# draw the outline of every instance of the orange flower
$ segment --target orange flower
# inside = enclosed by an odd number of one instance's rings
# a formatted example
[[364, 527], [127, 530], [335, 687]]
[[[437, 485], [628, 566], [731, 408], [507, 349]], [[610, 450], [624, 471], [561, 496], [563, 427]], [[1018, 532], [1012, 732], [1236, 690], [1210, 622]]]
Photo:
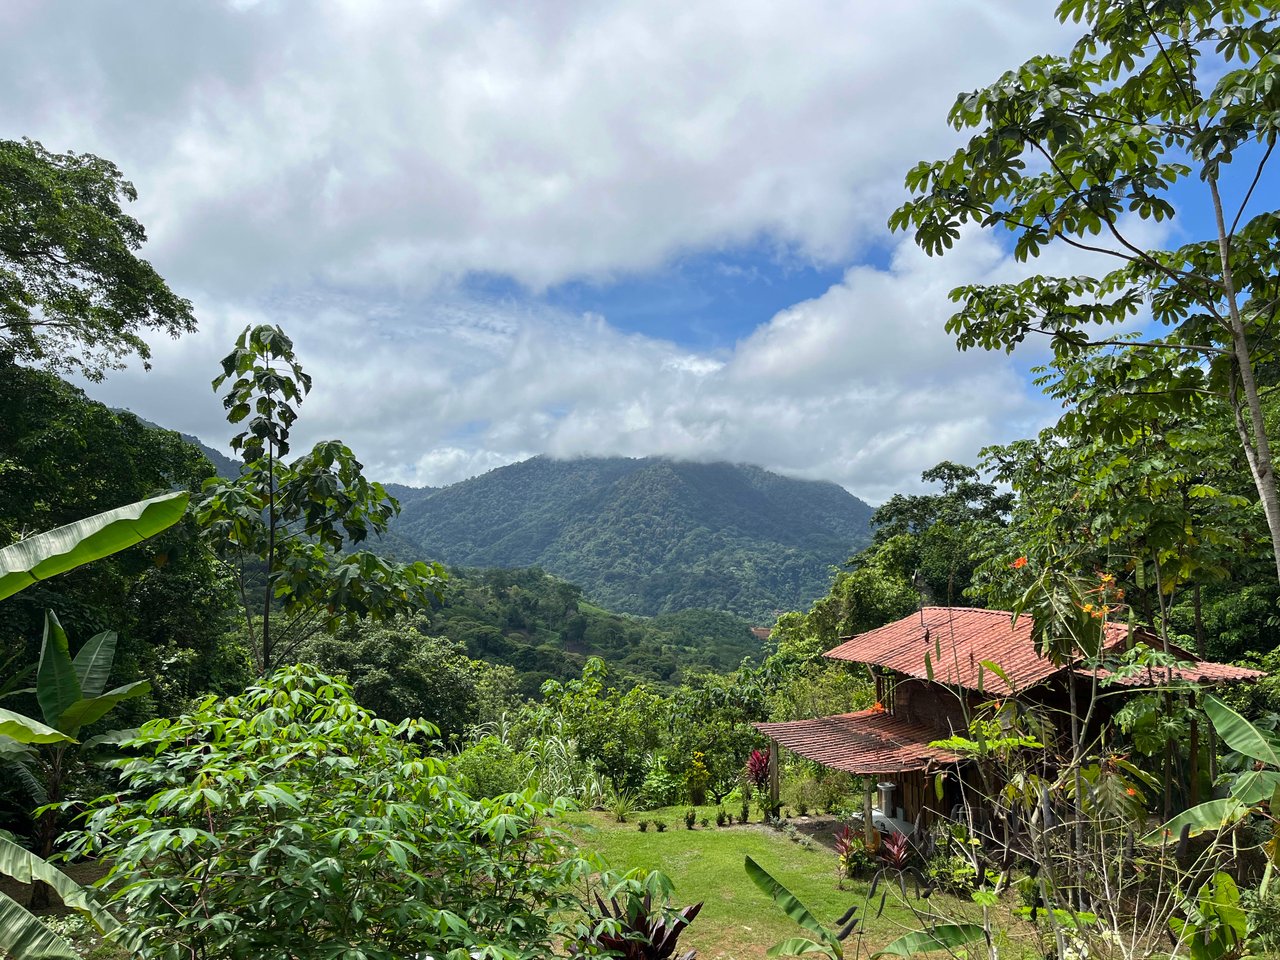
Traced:
[[885, 708], [881, 702], [877, 702], [872, 706], [871, 711], [875, 713], [885, 713]]
[[1014, 569], [1019, 569], [1027, 565], [1027, 556], [1020, 556], [1010, 565]]
[[1137, 792], [1135, 788], [1129, 787], [1125, 792], [1130, 796], [1137, 796]]

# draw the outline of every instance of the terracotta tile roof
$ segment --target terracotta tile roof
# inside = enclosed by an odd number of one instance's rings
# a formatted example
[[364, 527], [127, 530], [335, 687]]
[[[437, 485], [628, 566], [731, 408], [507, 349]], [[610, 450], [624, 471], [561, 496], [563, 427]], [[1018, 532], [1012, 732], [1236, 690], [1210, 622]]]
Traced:
[[[824, 656], [833, 660], [876, 665], [913, 677], [927, 680], [926, 654], [932, 665], [934, 681], [1002, 696], [1012, 692], [1004, 681], [980, 664], [985, 660], [997, 664], [1021, 691], [1036, 685], [1058, 672], [1059, 668], [1038, 654], [1031, 636], [1031, 618], [1025, 614], [1014, 621], [1007, 611], [966, 608], [926, 607], [920, 612], [884, 626], [847, 639]], [[1178, 649], [1172, 651], [1195, 664], [1194, 674], [1202, 682], [1255, 679], [1259, 672], [1200, 661], [1192, 655]], [[1130, 631], [1126, 624], [1108, 623], [1108, 649], [1122, 648]], [[1161, 642], [1141, 627], [1137, 637], [1155, 647]], [[1125, 685], [1142, 685], [1137, 681]]]
[[[1263, 671], [1231, 665], [1193, 660], [1173, 669], [1175, 676], [1188, 683], [1206, 683], [1255, 681], [1267, 675]], [[1117, 678], [1108, 670], [1098, 670], [1099, 678], [1110, 678], [1110, 684], [1126, 687], [1142, 687], [1153, 686], [1165, 681], [1165, 670], [1155, 667], [1121, 678]], [[1091, 671], [1077, 670], [1077, 674], [1087, 677], [1092, 675]]]
[[858, 712], [798, 721], [753, 724], [759, 731], [792, 752], [832, 768], [856, 774], [887, 774], [958, 762], [959, 756], [927, 746], [942, 736], [937, 732], [883, 712], [872, 709]]

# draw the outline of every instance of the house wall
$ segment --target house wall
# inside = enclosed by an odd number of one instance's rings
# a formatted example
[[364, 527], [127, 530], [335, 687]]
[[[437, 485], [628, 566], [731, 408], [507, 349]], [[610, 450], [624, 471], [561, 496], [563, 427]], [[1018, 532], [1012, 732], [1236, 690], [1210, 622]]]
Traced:
[[967, 708], [971, 714], [977, 702], [971, 695], [961, 691], [954, 692], [942, 685], [912, 678], [901, 677], [898, 681], [893, 692], [891, 712], [895, 715], [938, 731], [943, 736], [968, 730]]

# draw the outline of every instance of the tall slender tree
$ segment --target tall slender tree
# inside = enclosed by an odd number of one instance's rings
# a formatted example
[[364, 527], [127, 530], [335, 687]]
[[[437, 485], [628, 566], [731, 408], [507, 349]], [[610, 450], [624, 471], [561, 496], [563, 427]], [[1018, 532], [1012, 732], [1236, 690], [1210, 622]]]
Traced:
[[[1274, 195], [1267, 180], [1280, 122], [1280, 5], [1253, 0], [1062, 0], [1057, 18], [1083, 24], [1086, 31], [1066, 56], [1037, 56], [987, 87], [959, 96], [948, 118], [955, 129], [976, 131], [951, 157], [914, 166], [905, 182], [913, 197], [890, 217], [891, 228], [913, 230], [916, 241], [930, 255], [945, 254], [968, 223], [1011, 231], [1016, 259], [1025, 260], [1058, 243], [1111, 264], [1097, 276], [1033, 276], [1018, 282], [961, 286], [951, 293], [960, 307], [947, 325], [961, 347], [1012, 350], [1030, 335], [1046, 335], [1060, 357], [1109, 345], [1130, 351], [1170, 349], [1206, 371], [1210, 387], [1228, 411], [1269, 526], [1276, 570], [1280, 578], [1280, 497], [1259, 387], [1259, 369], [1276, 355], [1275, 321], [1280, 314], [1280, 212], [1266, 208]], [[1214, 224], [1209, 234], [1173, 249], [1147, 249], [1137, 228], [1145, 221], [1165, 221], [1198, 193]], [[1120, 340], [1108, 327], [1140, 316], [1146, 308], [1162, 331], [1142, 341]], [[1242, 175], [1227, 179], [1233, 163], [1244, 167]]]

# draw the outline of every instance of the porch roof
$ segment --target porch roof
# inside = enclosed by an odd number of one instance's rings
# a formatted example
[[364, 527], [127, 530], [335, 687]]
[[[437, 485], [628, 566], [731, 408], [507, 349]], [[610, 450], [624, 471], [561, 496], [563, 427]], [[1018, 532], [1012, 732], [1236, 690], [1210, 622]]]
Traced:
[[855, 774], [887, 774], [926, 769], [957, 762], [962, 758], [944, 750], [930, 747], [929, 742], [943, 738], [942, 734], [873, 708], [857, 712], [797, 721], [753, 724], [761, 733], [792, 752], [831, 768]]

